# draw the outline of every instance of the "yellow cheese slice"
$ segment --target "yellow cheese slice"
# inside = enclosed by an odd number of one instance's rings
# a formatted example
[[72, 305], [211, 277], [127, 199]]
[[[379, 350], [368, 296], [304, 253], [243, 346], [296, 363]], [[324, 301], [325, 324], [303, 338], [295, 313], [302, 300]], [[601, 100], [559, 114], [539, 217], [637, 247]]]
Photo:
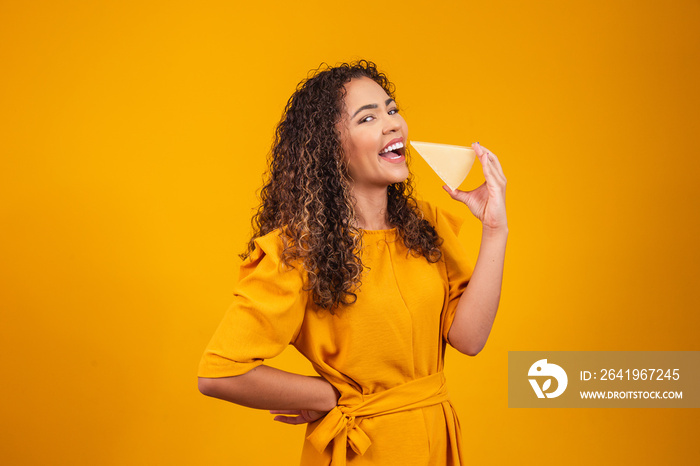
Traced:
[[453, 190], [459, 187], [466, 177], [474, 163], [476, 156], [476, 152], [472, 149], [467, 147], [425, 142], [411, 141], [410, 144], [423, 158], [441, 179]]

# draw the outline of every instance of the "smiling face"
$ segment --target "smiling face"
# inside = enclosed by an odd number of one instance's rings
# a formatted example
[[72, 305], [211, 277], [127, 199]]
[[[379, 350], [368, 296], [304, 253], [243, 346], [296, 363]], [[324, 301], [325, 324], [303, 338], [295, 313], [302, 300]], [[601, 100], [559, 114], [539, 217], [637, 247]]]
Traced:
[[379, 84], [367, 77], [353, 79], [345, 85], [346, 95], [344, 101], [343, 118], [338, 125], [341, 135], [342, 144], [354, 190], [361, 190], [386, 189], [389, 185], [405, 181], [409, 174], [405, 159], [405, 149], [408, 133], [406, 122], [400, 114], [394, 101]]

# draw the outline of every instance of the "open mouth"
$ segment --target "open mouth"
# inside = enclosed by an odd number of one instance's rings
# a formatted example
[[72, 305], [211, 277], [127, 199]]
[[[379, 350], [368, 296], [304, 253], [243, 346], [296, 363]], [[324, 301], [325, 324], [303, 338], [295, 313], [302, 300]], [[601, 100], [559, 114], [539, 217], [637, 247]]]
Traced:
[[396, 160], [401, 158], [405, 156], [405, 147], [403, 142], [398, 142], [388, 146], [379, 153], [380, 157], [390, 160]]

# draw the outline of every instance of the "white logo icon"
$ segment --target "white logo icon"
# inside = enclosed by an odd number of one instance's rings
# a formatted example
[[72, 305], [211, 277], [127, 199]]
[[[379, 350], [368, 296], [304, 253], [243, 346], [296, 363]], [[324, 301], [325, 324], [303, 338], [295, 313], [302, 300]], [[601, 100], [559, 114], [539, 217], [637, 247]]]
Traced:
[[565, 371], [559, 366], [555, 364], [551, 364], [547, 363], [547, 359], [541, 359], [533, 364], [529, 369], [528, 376], [546, 376], [553, 377], [557, 382], [557, 387], [555, 391], [550, 393], [545, 393], [550, 387], [552, 378], [547, 379], [540, 388], [536, 379], [530, 378], [529, 381], [538, 398], [555, 398], [562, 394], [566, 389], [568, 382], [568, 378]]

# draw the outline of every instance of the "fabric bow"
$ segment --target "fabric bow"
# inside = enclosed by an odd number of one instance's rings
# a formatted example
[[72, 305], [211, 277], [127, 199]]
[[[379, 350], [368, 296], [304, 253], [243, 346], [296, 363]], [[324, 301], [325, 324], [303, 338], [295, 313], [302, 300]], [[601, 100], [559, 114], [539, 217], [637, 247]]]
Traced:
[[382, 392], [371, 395], [366, 395], [363, 402], [353, 406], [338, 405], [326, 414], [307, 439], [318, 451], [323, 452], [333, 441], [332, 464], [341, 466], [346, 464], [346, 451], [348, 446], [359, 455], [363, 455], [372, 443], [370, 439], [360, 426], [362, 419], [368, 417], [373, 417], [440, 404], [449, 400], [443, 372], [439, 372], [430, 376], [414, 380]]

